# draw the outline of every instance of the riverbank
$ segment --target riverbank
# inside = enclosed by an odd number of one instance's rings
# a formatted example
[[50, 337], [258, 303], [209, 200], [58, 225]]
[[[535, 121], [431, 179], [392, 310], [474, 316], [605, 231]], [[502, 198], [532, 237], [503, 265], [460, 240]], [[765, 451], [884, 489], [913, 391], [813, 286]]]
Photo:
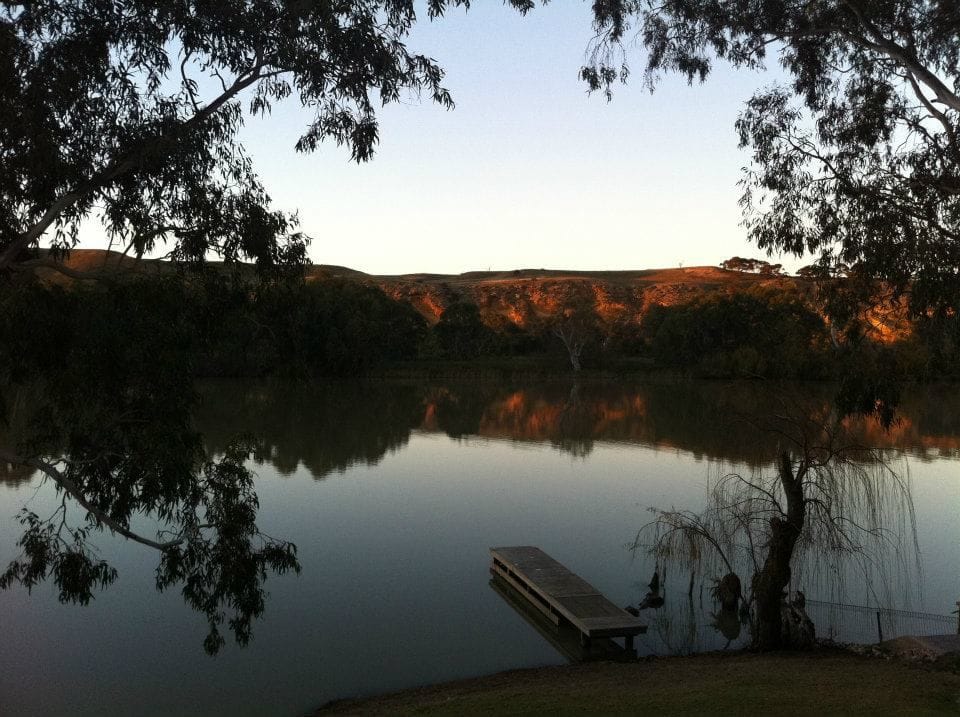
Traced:
[[960, 674], [943, 666], [857, 655], [840, 649], [822, 649], [812, 653], [753, 654], [749, 653], [716, 653], [682, 657], [647, 658], [634, 663], [598, 663], [518, 670], [410, 690], [363, 700], [343, 700], [324, 706], [314, 715], [475, 715], [574, 715], [581, 714], [686, 715], [955, 715], [960, 714]]

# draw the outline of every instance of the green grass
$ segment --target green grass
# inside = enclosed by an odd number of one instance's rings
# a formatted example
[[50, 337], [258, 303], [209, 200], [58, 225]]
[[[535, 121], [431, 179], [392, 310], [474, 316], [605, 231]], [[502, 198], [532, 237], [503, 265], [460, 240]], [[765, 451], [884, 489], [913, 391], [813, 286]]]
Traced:
[[801, 654], [716, 654], [687, 657], [649, 659], [629, 664], [601, 663], [513, 671], [480, 678], [421, 688], [366, 700], [337, 702], [321, 709], [316, 715], [395, 714], [428, 715], [591, 715], [595, 714], [666, 715], [794, 715], [805, 717], [827, 715], [960, 715], [960, 676], [951, 672], [926, 669], [900, 661], [863, 657], [835, 650]]

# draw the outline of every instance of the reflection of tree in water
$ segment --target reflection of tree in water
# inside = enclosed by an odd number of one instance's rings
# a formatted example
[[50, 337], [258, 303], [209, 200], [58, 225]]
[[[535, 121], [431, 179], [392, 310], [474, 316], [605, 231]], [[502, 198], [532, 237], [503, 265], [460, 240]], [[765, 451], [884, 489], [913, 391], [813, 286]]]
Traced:
[[[636, 608], [628, 605], [627, 610], [643, 619], [649, 625], [645, 638], [648, 647], [655, 654], [681, 655], [742, 646], [747, 635], [744, 625], [748, 623], [748, 615], [739, 614], [737, 609], [724, 609], [708, 596], [705, 602], [703, 574], [681, 574], [680, 578], [672, 582], [668, 580], [669, 569], [676, 566], [670, 561], [658, 566], [649, 585], [635, 584], [640, 598]], [[697, 590], [697, 577], [702, 579]]]
[[[12, 450], [16, 448], [18, 430], [19, 426], [11, 426], [11, 420], [15, 425], [17, 422], [16, 417], [19, 412], [17, 406], [4, 406], [4, 400], [10, 398], [0, 389], [0, 449]], [[0, 460], [0, 484], [14, 487], [30, 480], [37, 471], [32, 467]], [[20, 398], [20, 392], [14, 392], [14, 397]]]
[[28, 481], [33, 476], [36, 471], [32, 468], [0, 461], [0, 483], [8, 485], [12, 487]]
[[496, 400], [501, 389], [489, 384], [470, 385], [466, 390], [437, 387], [425, 390], [426, 411], [423, 424], [433, 430], [440, 431], [455, 439], [482, 434], [481, 426], [486, 412], [490, 404]]
[[656, 635], [666, 648], [668, 654], [683, 655], [703, 651], [703, 646], [698, 638], [699, 634], [698, 626], [699, 622], [693, 601], [685, 596], [670, 610], [657, 610], [647, 630], [653, 630]]
[[[775, 439], [759, 435], [750, 420], [771, 410], [774, 404], [769, 383], [681, 381], [640, 384], [580, 381], [572, 386], [567, 382], [542, 382], [515, 387], [487, 383], [483, 385], [447, 384], [439, 393], [435, 409], [444, 419], [424, 423], [427, 430], [442, 430], [454, 436], [474, 435], [512, 440], [548, 442], [558, 449], [581, 457], [589, 454], [598, 441], [627, 443], [689, 451], [696, 456], [760, 466], [768, 461]], [[829, 407], [829, 388], [823, 388], [823, 407]]]
[[551, 444], [561, 450], [582, 458], [588, 456], [593, 449], [595, 428], [598, 424], [599, 412], [599, 403], [586, 401], [581, 399], [580, 391], [581, 387], [579, 383], [575, 383], [570, 390], [567, 402], [563, 405], [554, 435], [551, 439]]
[[[264, 612], [267, 593], [263, 585], [268, 575], [300, 571], [295, 545], [260, 532], [256, 522], [258, 503], [250, 471], [245, 466], [251, 455], [249, 442], [229, 441], [215, 461], [205, 454], [189, 417], [193, 394], [189, 381], [167, 381], [162, 360], [160, 371], [127, 372], [112, 386], [112, 374], [95, 365], [78, 379], [66, 372], [45, 376], [45, 381], [24, 382], [6, 390], [5, 432], [0, 437], [0, 461], [4, 475], [23, 479], [38, 474], [37, 491], [26, 491], [16, 520], [21, 530], [12, 559], [0, 568], [0, 590], [20, 585], [29, 589], [48, 580], [56, 586], [59, 602], [85, 605], [118, 579], [118, 569], [102, 557], [94, 536], [113, 534], [155, 551], [158, 561], [155, 576], [157, 590], [179, 589], [186, 603], [207, 618], [209, 630], [203, 644], [206, 651], [215, 654], [226, 641], [222, 633], [229, 628], [240, 645], [249, 641], [253, 624]], [[41, 485], [46, 499], [55, 498], [53, 509], [34, 510]]]
[[343, 471], [356, 463], [377, 464], [388, 452], [397, 450], [408, 442], [411, 430], [421, 423], [423, 415], [423, 394], [419, 388], [393, 383], [369, 382], [336, 382], [312, 384], [231, 382], [206, 382], [201, 388], [201, 400], [196, 420], [210, 451], [219, 454], [234, 436], [245, 433], [253, 435], [262, 446], [255, 457], [258, 461], [268, 462], [284, 475], [292, 474], [301, 463], [318, 479], [334, 471]]
[[725, 648], [730, 646], [734, 642], [739, 639], [743, 631], [743, 625], [740, 616], [736, 610], [721, 609], [711, 613], [711, 627], [723, 636], [727, 641]]
[[571, 386], [567, 382], [543, 383], [516, 387], [512, 384], [486, 381], [473, 383], [448, 383], [440, 387], [432, 387], [426, 391], [427, 406], [422, 428], [429, 431], [442, 431], [454, 439], [472, 435], [521, 441], [549, 442], [558, 449], [582, 457], [588, 455], [592, 449], [597, 427], [602, 425], [602, 404], [595, 400], [581, 400], [580, 383]]
[[852, 422], [862, 438], [862, 443], [879, 447], [895, 447], [908, 449], [914, 455], [926, 461], [938, 457], [960, 457], [960, 394], [954, 385], [915, 385], [904, 395], [898, 413], [898, 420], [889, 432], [883, 432], [875, 422], [862, 421]]

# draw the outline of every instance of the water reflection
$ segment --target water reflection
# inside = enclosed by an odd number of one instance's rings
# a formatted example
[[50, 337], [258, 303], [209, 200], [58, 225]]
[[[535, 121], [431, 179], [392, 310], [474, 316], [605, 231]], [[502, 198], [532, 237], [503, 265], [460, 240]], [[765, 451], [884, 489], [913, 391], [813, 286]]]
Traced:
[[334, 472], [342, 472], [354, 464], [375, 465], [388, 453], [406, 446], [412, 431], [422, 424], [424, 407], [423, 391], [419, 387], [372, 382], [355, 382], [311, 384], [216, 381], [200, 385], [201, 398], [196, 415], [197, 426], [211, 452], [220, 454], [237, 434], [251, 434], [263, 445], [255, 460], [268, 463], [283, 475], [290, 475], [302, 464], [317, 479]]
[[[11, 487], [15, 487], [30, 480], [35, 472], [33, 468], [2, 462], [0, 462], [0, 483]], [[0, 436], [0, 441], [2, 441], [2, 436]]]
[[627, 650], [613, 639], [605, 638], [593, 638], [587, 646], [583, 645], [580, 632], [574, 626], [562, 621], [558, 626], [545, 618], [541, 612], [532, 606], [529, 600], [507, 582], [491, 571], [490, 588], [561, 655], [568, 661], [574, 663], [602, 660], [628, 660], [635, 659], [637, 654], [635, 649]]
[[[257, 484], [262, 529], [297, 542], [304, 569], [300, 578], [273, 580], [267, 618], [246, 650], [227, 649], [212, 661], [197, 646], [197, 618], [176, 593], [155, 593], [154, 565], [139, 546], [104, 539], [103, 550], [122, 567], [123, 580], [84, 609], [59, 605], [54, 591], [0, 591], [0, 612], [5, 620], [0, 662], [17, 668], [0, 672], [0, 694], [10, 714], [206, 714], [215, 715], [304, 714], [326, 700], [558, 662], [566, 659], [488, 585], [489, 545], [536, 544], [581, 575], [619, 606], [637, 605], [651, 589], [654, 560], [626, 550], [652, 505], [699, 508], [719, 462], [766, 462], [774, 442], [737, 415], [776, 407], [770, 384], [700, 383], [653, 384], [541, 382], [374, 382], [309, 386], [248, 382], [202, 383], [197, 427], [217, 452], [239, 431], [265, 438]], [[911, 460], [921, 545], [924, 550], [923, 599], [914, 605], [892, 602], [888, 607], [949, 613], [957, 599], [956, 460]], [[640, 612], [650, 630], [636, 642], [640, 654], [724, 648], [734, 626], [711, 624], [710, 577], [698, 573], [690, 607], [689, 571], [659, 568], [664, 607]], [[866, 425], [858, 429], [881, 445], [905, 447], [924, 457], [957, 454], [960, 410], [952, 391], [934, 388], [910, 395], [902, 423], [888, 435]], [[0, 489], [0, 566], [11, 558], [20, 527], [8, 519], [28, 500], [44, 515], [57, 506], [54, 490], [9, 474]], [[863, 636], [819, 609], [812, 615], [820, 634], [846, 640], [876, 641], [876, 612], [862, 612]], [[830, 387], [800, 387], [796, 389], [829, 406]], [[831, 593], [803, 584], [809, 604]], [[950, 620], [930, 623], [939, 633], [956, 629]], [[731, 649], [749, 639], [743, 626]], [[49, 689], [37, 690], [35, 676], [42, 674]], [[867, 605], [854, 593], [847, 602]]]
[[[833, 388], [822, 384], [773, 384], [762, 382], [712, 382], [696, 381], [626, 384], [618, 382], [547, 382], [523, 385], [492, 381], [429, 383], [386, 381], [304, 384], [216, 381], [202, 384], [197, 423], [211, 450], [219, 453], [236, 434], [251, 433], [264, 443], [257, 458], [289, 476], [301, 464], [318, 480], [356, 464], [373, 465], [405, 445], [413, 432], [442, 433], [456, 439], [473, 437], [548, 444], [575, 457], [587, 457], [599, 442], [626, 443], [688, 453], [695, 457], [759, 467], [768, 463], [775, 452], [778, 436], [758, 429], [792, 397], [801, 396], [808, 411], [826, 418], [831, 410]], [[960, 399], [956, 392], [933, 386], [909, 390], [897, 424], [887, 431], [871, 420], [847, 419], [849, 441], [871, 447], [903, 449], [922, 459], [960, 455]], [[3, 480], [18, 479], [0, 473]]]

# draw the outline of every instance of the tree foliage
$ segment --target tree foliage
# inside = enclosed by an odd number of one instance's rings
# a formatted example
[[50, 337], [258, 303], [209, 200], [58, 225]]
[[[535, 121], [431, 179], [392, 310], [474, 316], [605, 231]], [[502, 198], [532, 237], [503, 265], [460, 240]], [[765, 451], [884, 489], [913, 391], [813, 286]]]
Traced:
[[[300, 285], [284, 285], [263, 287], [252, 301], [242, 304], [238, 310], [241, 314], [248, 313], [259, 330], [253, 333], [249, 356], [259, 374], [282, 374], [298, 376], [323, 375], [358, 375], [389, 362], [414, 359], [426, 331], [426, 322], [409, 303], [391, 300], [378, 288], [350, 280], [327, 279]], [[221, 358], [226, 358], [223, 346], [211, 347]]]
[[756, 273], [767, 276], [780, 276], [784, 275], [782, 264], [772, 264], [764, 260], [734, 256], [722, 262], [720, 266], [726, 270], [748, 273]]
[[491, 353], [494, 348], [494, 334], [482, 321], [478, 305], [469, 301], [458, 299], [444, 310], [432, 331], [434, 345], [428, 348], [428, 354], [434, 354], [441, 358], [458, 360], [475, 359]]
[[912, 291], [914, 310], [922, 312], [932, 305], [954, 305], [960, 283], [960, 9], [953, 0], [827, 0], [814, 3], [777, 0], [606, 0], [593, 4], [598, 40], [582, 75], [592, 88], [610, 92], [614, 83], [629, 76], [624, 44], [636, 35], [647, 51], [645, 81], [652, 88], [663, 72], [678, 72], [692, 82], [706, 79], [718, 58], [740, 68], [758, 68], [776, 56], [788, 80], [759, 91], [750, 99], [736, 124], [742, 146], [751, 151], [753, 161], [742, 179], [745, 220], [752, 240], [762, 249], [795, 253], [816, 252], [826, 266], [843, 263]]
[[823, 320], [799, 294], [784, 289], [758, 287], [729, 294], [704, 295], [686, 303], [669, 306], [657, 305], [651, 308], [641, 327], [653, 356], [661, 365], [681, 367], [712, 376], [745, 376], [775, 378], [822, 377], [827, 362], [829, 346], [828, 333]]
[[[230, 0], [215, 3], [175, 0], [58, 0], [54, 2], [0, 2], [0, 226], [0, 270], [22, 263], [46, 232], [61, 252], [75, 245], [81, 221], [96, 212], [111, 240], [140, 255], [169, 239], [173, 258], [200, 261], [211, 251], [229, 259], [248, 258], [265, 267], [304, 261], [306, 239], [296, 231], [296, 217], [273, 209], [237, 136], [245, 117], [267, 115], [274, 104], [293, 96], [311, 115], [296, 149], [310, 152], [326, 139], [345, 146], [356, 161], [369, 160], [379, 137], [376, 106], [423, 95], [445, 107], [453, 106], [451, 95], [442, 85], [443, 71], [431, 57], [408, 50], [405, 41], [418, 16], [413, 0]], [[468, 6], [467, 0], [428, 0], [424, 9], [431, 18], [451, 7]], [[531, 9], [531, 0], [509, 0], [520, 11]]]

